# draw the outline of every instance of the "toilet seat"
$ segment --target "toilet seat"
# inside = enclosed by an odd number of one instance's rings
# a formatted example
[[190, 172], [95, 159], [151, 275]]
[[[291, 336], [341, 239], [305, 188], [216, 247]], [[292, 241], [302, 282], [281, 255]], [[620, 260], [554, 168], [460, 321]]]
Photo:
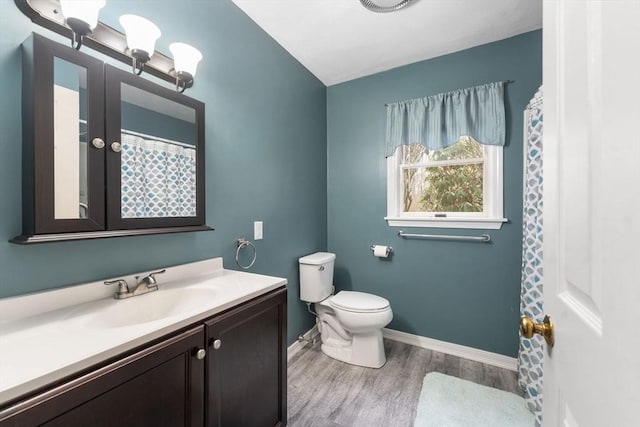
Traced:
[[379, 296], [362, 292], [352, 291], [341, 291], [329, 299], [329, 303], [333, 308], [356, 313], [375, 313], [385, 311], [390, 309], [390, 304], [388, 300]]

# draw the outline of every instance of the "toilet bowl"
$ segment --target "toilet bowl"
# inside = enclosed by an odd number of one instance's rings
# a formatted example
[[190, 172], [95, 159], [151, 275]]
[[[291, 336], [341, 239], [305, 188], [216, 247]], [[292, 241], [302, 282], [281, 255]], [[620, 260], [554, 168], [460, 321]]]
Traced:
[[344, 362], [366, 367], [381, 368], [386, 361], [382, 337], [382, 330], [394, 317], [388, 300], [379, 296], [362, 292], [348, 291], [341, 291], [333, 296], [333, 269], [335, 254], [321, 252], [300, 258], [300, 276], [301, 300], [314, 304], [317, 315], [316, 323], [321, 335], [321, 349], [326, 355]]
[[[324, 353], [338, 360], [361, 366], [376, 368], [382, 367], [386, 361], [382, 336], [382, 328], [389, 324], [393, 316], [389, 303], [386, 299], [366, 293], [349, 291], [342, 291], [337, 294], [329, 297], [316, 305], [318, 316], [317, 322], [322, 342], [321, 348]], [[351, 305], [343, 303], [347, 296], [350, 302], [360, 301], [358, 304]], [[364, 308], [367, 304], [369, 304], [369, 308]]]

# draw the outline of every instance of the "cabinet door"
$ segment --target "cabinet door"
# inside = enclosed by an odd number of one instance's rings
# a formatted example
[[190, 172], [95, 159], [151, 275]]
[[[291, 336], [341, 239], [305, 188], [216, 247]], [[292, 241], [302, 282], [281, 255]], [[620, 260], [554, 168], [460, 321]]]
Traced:
[[159, 86], [133, 74], [107, 65], [106, 69], [107, 173], [107, 223], [110, 230], [202, 225], [205, 219], [204, 176], [204, 104], [164, 87]]
[[204, 326], [199, 326], [72, 381], [17, 405], [5, 412], [12, 412], [3, 419], [0, 413], [0, 426], [31, 426], [36, 425], [68, 427], [133, 426], [139, 427], [176, 426], [203, 426], [204, 382], [204, 359], [197, 359], [196, 352], [204, 346]]
[[217, 317], [207, 323], [207, 337], [208, 351], [207, 372], [206, 425], [210, 427], [268, 427], [285, 425], [287, 416], [286, 397], [286, 288], [252, 301]]
[[36, 234], [103, 230], [105, 226], [104, 203], [104, 149], [94, 138], [104, 139], [104, 71], [102, 62], [67, 46], [60, 45], [35, 34], [23, 46], [23, 119], [24, 125], [23, 162], [25, 179], [23, 183], [23, 224], [27, 233]]

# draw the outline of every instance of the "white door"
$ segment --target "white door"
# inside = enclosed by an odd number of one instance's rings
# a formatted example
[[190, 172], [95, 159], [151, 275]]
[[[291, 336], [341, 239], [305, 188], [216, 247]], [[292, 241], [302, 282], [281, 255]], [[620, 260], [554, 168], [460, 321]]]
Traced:
[[640, 328], [636, 322], [640, 317], [640, 179], [640, 0], [545, 0], [543, 29], [544, 137], [544, 295], [545, 311], [553, 318], [555, 329], [555, 347], [549, 351], [544, 360], [544, 427], [575, 426], [613, 427], [640, 426]]

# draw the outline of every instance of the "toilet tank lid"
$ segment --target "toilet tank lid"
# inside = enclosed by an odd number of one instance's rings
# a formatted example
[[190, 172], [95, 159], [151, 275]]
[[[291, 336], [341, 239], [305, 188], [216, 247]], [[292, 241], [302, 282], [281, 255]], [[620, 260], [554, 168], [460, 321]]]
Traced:
[[389, 301], [382, 297], [375, 295], [362, 292], [352, 291], [341, 291], [331, 298], [331, 304], [339, 308], [342, 308], [353, 311], [360, 311], [364, 312], [369, 311], [374, 311], [387, 309], [390, 305]]
[[312, 254], [299, 258], [299, 263], [302, 264], [315, 265], [319, 265], [324, 264], [333, 260], [337, 257], [335, 254], [326, 252], [317, 252]]

